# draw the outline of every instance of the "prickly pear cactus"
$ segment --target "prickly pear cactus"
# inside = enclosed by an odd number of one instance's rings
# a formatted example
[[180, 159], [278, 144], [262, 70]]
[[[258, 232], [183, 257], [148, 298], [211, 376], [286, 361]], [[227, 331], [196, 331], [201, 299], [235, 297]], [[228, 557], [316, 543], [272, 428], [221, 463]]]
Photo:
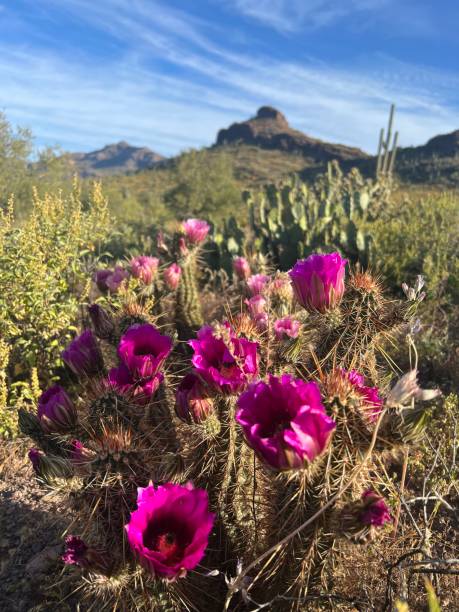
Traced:
[[[247, 222], [250, 229], [249, 246], [271, 256], [274, 264], [284, 270], [289, 269], [298, 258], [302, 258], [319, 249], [338, 249], [345, 257], [366, 267], [370, 261], [372, 245], [371, 234], [365, 230], [365, 222], [373, 217], [384, 204], [390, 192], [391, 182], [382, 177], [377, 181], [365, 180], [355, 168], [346, 175], [342, 173], [337, 163], [331, 162], [325, 174], [321, 176], [310, 186], [295, 178], [280, 187], [269, 185], [260, 193], [243, 192], [243, 198], [247, 207]], [[240, 254], [247, 250], [247, 245], [241, 238], [241, 231], [234, 219], [215, 235], [215, 248], [219, 253], [218, 263], [226, 268], [232, 256]]]

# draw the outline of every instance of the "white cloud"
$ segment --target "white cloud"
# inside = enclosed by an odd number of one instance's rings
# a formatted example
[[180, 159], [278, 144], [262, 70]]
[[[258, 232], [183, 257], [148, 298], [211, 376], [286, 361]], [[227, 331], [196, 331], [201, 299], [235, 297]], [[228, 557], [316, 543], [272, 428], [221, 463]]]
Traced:
[[373, 12], [387, 6], [392, 0], [233, 0], [235, 7], [242, 13], [280, 31], [287, 32], [293, 32], [305, 27], [316, 28], [326, 26], [345, 16], [363, 12]]

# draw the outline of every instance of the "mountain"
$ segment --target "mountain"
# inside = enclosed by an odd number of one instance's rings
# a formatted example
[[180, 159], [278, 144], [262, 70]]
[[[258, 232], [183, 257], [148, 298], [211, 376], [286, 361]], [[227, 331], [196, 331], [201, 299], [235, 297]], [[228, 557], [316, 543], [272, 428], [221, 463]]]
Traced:
[[[293, 171], [307, 180], [326, 170], [327, 163], [334, 159], [338, 160], [344, 171], [356, 166], [365, 176], [375, 176], [377, 159], [358, 148], [321, 141], [292, 128], [283, 114], [275, 108], [264, 106], [259, 109], [255, 117], [243, 122], [233, 124], [228, 128], [219, 131], [214, 148], [225, 150], [234, 158], [236, 177], [257, 183], [276, 180]], [[433, 137], [424, 145], [414, 147], [398, 148], [394, 172], [403, 183], [427, 184], [451, 187], [459, 187], [459, 130], [450, 133]]]
[[140, 170], [151, 169], [160, 161], [165, 158], [146, 147], [138, 147], [132, 146], [123, 140], [115, 144], [108, 145], [99, 150], [87, 153], [72, 153], [66, 154], [66, 157], [75, 171], [82, 177], [93, 177], [136, 172]]
[[459, 129], [449, 133], [435, 136], [424, 145], [398, 149], [395, 166], [396, 172], [404, 182], [438, 184], [449, 186], [459, 187]]
[[[255, 186], [280, 180], [293, 173], [299, 174], [303, 179], [308, 180], [325, 171], [329, 161], [337, 159], [345, 172], [355, 166], [366, 176], [375, 176], [377, 158], [358, 148], [319, 140], [291, 127], [286, 118], [279, 110], [269, 106], [262, 106], [253, 117], [220, 130], [213, 145], [204, 150], [211, 156], [223, 154], [229, 158], [236, 178], [241, 186]], [[402, 183], [437, 185], [443, 187], [459, 187], [459, 130], [450, 133], [433, 137], [426, 144], [414, 147], [398, 148], [394, 171]], [[125, 142], [120, 142], [89, 153], [75, 153], [66, 155], [72, 166], [72, 170], [84, 177], [106, 176], [113, 175], [122, 183], [122, 175], [136, 173], [143, 170], [153, 173], [151, 179], [161, 176], [161, 180], [170, 181], [178, 160], [189, 155], [184, 153], [176, 157], [167, 159], [145, 147], [134, 147]]]
[[255, 146], [262, 149], [275, 150], [303, 156], [305, 163], [313, 165], [325, 163], [334, 159], [341, 161], [366, 158], [370, 156], [360, 149], [340, 144], [335, 144], [321, 141], [292, 128], [283, 114], [278, 110], [269, 106], [263, 106], [257, 112], [256, 116], [246, 121], [232, 124], [229, 128], [220, 130], [217, 136], [215, 147], [241, 145]]

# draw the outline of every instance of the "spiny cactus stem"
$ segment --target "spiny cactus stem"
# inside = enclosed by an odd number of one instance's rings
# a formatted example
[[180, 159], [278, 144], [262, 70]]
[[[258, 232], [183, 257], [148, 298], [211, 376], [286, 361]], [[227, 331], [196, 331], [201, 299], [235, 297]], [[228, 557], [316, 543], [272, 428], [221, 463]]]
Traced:
[[220, 492], [218, 501], [220, 506], [223, 507], [231, 481], [231, 476], [236, 464], [236, 443], [237, 435], [235, 413], [236, 406], [235, 405], [235, 399], [231, 397], [225, 400], [227, 408], [228, 430], [228, 445], [227, 458]]
[[[372, 439], [367, 451], [361, 461], [352, 472], [346, 483], [342, 486], [338, 492], [334, 495], [310, 517], [295, 529], [277, 543], [272, 546], [253, 561], [236, 577], [233, 583], [229, 587], [224, 609], [225, 611], [229, 610], [232, 599], [235, 593], [239, 591], [245, 577], [264, 560], [277, 552], [306, 528], [313, 523], [329, 508], [350, 488], [361, 472], [362, 472], [371, 456], [377, 440], [379, 430], [383, 419], [388, 408], [384, 408], [380, 413], [374, 429]], [[250, 589], [250, 584], [246, 590]]]

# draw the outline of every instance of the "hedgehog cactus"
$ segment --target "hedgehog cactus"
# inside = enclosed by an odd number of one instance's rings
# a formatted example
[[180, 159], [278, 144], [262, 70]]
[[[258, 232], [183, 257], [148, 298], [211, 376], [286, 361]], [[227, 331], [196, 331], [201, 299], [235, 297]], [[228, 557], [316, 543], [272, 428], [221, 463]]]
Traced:
[[[199, 242], [206, 228], [193, 223], [187, 230], [192, 239], [181, 243], [181, 277], [177, 290], [158, 296], [163, 317], [153, 318], [144, 304], [138, 307], [143, 319], [125, 330], [126, 306], [113, 305], [109, 320], [98, 311], [92, 320], [99, 338], [71, 344], [72, 364], [83, 363], [72, 387], [42, 397], [38, 417], [22, 414], [21, 426], [42, 450], [32, 450], [30, 457], [36, 472], [49, 486], [60, 486], [67, 478], [69, 523], [75, 536], [68, 538], [63, 560], [80, 568], [87, 597], [118, 609], [173, 610], [253, 610], [252, 601], [271, 609], [302, 610], [304, 597], [322, 589], [326, 567], [343, 538], [359, 544], [375, 537], [390, 524], [392, 484], [381, 467], [386, 456], [422, 434], [423, 400], [434, 399], [436, 392], [420, 390], [414, 372], [395, 384], [390, 392], [380, 378], [384, 363], [379, 356], [392, 332], [412, 315], [412, 307], [387, 299], [379, 282], [366, 273], [354, 273], [339, 281], [339, 299], [326, 300], [326, 308], [305, 308], [295, 300], [287, 277], [277, 274], [249, 279], [245, 273], [235, 280], [234, 291], [242, 290], [236, 309], [226, 309], [227, 320], [202, 326], [201, 304], [196, 284]], [[189, 356], [174, 341], [177, 325], [182, 333], [198, 332], [188, 343]], [[301, 282], [314, 284], [295, 295], [318, 295], [315, 278], [305, 275]], [[329, 266], [329, 257], [317, 255], [320, 271]], [[259, 316], [263, 314], [266, 325], [259, 326]], [[53, 406], [42, 408], [56, 395]], [[321, 297], [329, 290], [323, 284]]]

